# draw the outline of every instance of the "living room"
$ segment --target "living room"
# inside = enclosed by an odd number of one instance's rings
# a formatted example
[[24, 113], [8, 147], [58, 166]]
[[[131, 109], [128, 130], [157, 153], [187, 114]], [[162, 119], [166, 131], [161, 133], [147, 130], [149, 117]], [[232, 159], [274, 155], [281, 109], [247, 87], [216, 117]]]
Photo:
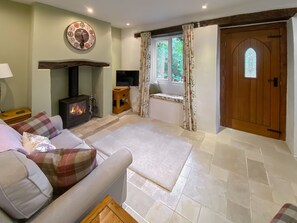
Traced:
[[[296, 15], [286, 21], [287, 33], [287, 90], [286, 94], [285, 127], [286, 135], [285, 142], [252, 135], [231, 129], [222, 130], [220, 119], [220, 26], [214, 25], [194, 28], [194, 47], [197, 101], [197, 110], [196, 117], [198, 132], [184, 131], [180, 126], [141, 118], [134, 113], [124, 115], [115, 123], [83, 139], [89, 144], [96, 144], [103, 138], [128, 124], [134, 124], [147, 130], [151, 128], [157, 132], [172, 134], [178, 139], [184, 138], [193, 145], [174, 187], [166, 191], [164, 187], [153, 184], [142, 175], [128, 169], [128, 186], [127, 199], [123, 206], [137, 221], [150, 222], [263, 222], [271, 219], [285, 202], [296, 204], [297, 188], [294, 159], [297, 153], [297, 143], [296, 138], [297, 126], [296, 87], [297, 47], [297, 19]], [[3, 23], [3, 32], [0, 38], [0, 63], [9, 63], [13, 78], [0, 79], [1, 87], [1, 110], [6, 111], [11, 109], [29, 107], [33, 115], [44, 110], [50, 116], [59, 115], [59, 100], [68, 97], [68, 69], [40, 69], [43, 62], [80, 61], [88, 61], [107, 64], [107, 66], [79, 66], [79, 94], [93, 95], [98, 105], [98, 116], [107, 117], [112, 114], [112, 94], [116, 81], [116, 70], [140, 70], [140, 62], [141, 38], [135, 38], [134, 34], [150, 30], [155, 30], [196, 21], [208, 20], [247, 13], [296, 7], [296, 2], [289, 0], [280, 2], [274, 1], [268, 5], [265, 1], [240, 2], [229, 8], [221, 6], [215, 10], [211, 10], [213, 3], [209, 3], [207, 11], [200, 8], [193, 14], [181, 14], [175, 17], [170, 15], [159, 21], [134, 24], [130, 21], [118, 20], [117, 24], [111, 21], [96, 18], [96, 10], [90, 15], [82, 5], [84, 12], [76, 10], [39, 3], [23, 4], [28, 1], [18, 1], [2, 0], [0, 4], [0, 18]], [[76, 50], [69, 44], [65, 34], [68, 26], [76, 21], [82, 21], [92, 26], [96, 34], [96, 41], [91, 49], [82, 51]], [[138, 112], [138, 87], [130, 87], [132, 111]], [[250, 175], [243, 174], [225, 163], [231, 161], [243, 168], [246, 172], [251, 171]], [[203, 189], [196, 174], [202, 170], [201, 178], [210, 189]], [[220, 152], [229, 152], [235, 156], [229, 160]], [[228, 145], [241, 148], [240, 153], [223, 145]], [[244, 162], [244, 166], [233, 159], [235, 157]], [[231, 212], [232, 207], [240, 214], [236, 215]], [[287, 166], [277, 169], [283, 161]], [[196, 193], [205, 192], [204, 196], [199, 197]], [[268, 150], [269, 146], [273, 146], [273, 153]], [[254, 168], [258, 174], [252, 174]], [[239, 187], [243, 193], [236, 191]], [[226, 148], [220, 151], [217, 147]], [[212, 197], [208, 201], [207, 196]], [[131, 23], [128, 27], [127, 22]]]

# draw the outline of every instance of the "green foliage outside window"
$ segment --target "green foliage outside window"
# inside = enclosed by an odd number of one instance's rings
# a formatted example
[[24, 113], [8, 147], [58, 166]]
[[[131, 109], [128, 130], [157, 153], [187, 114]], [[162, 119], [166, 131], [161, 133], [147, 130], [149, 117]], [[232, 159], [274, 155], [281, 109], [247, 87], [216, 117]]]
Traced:
[[172, 62], [171, 69], [172, 81], [175, 82], [183, 82], [183, 42], [182, 37], [174, 37], [176, 38], [172, 38]]
[[166, 40], [162, 41], [158, 41], [157, 44], [157, 79], [168, 79], [168, 41]]
[[[169, 61], [170, 53], [171, 53], [171, 81], [173, 82], [182, 83], [183, 81], [183, 42], [182, 37], [174, 37], [168, 40], [161, 40], [157, 41], [156, 48], [157, 53], [156, 54], [157, 58], [156, 63], [157, 67], [156, 68], [156, 78], [160, 80], [168, 80], [168, 75], [170, 75], [169, 66], [170, 66]], [[172, 46], [171, 52], [169, 50], [169, 42], [171, 39], [171, 48]]]

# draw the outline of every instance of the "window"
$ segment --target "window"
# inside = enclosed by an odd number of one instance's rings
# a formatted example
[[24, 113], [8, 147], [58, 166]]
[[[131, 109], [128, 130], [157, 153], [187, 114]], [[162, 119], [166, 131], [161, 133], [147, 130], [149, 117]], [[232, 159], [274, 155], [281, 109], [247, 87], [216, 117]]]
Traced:
[[245, 65], [245, 75], [244, 73], [245, 78], [256, 78], [257, 74], [256, 75], [257, 65], [257, 60], [256, 51], [252, 48], [248, 48], [245, 53], [244, 63]]
[[169, 84], [173, 83], [174, 84], [183, 83], [183, 43], [182, 36], [170, 36], [172, 37], [155, 38], [153, 44], [153, 56], [152, 60], [153, 64], [152, 75], [152, 81], [157, 81], [165, 83], [166, 81]]

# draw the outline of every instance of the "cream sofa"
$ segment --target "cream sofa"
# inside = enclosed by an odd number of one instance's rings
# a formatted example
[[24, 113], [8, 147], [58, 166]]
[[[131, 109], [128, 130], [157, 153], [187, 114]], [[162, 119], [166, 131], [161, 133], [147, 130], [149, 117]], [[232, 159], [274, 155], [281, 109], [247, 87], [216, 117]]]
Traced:
[[[86, 177], [66, 192], [58, 197], [48, 202], [30, 218], [21, 222], [48, 223], [56, 222], [69, 223], [78, 222], [86, 216], [108, 193], [115, 201], [121, 205], [126, 200], [127, 173], [127, 169], [132, 161], [131, 153], [127, 150], [123, 149], [115, 153], [105, 160], [97, 154], [98, 166]], [[27, 158], [23, 154], [16, 151], [7, 151], [0, 154], [0, 191], [8, 190], [10, 194], [14, 187], [13, 185], [6, 189], [5, 184], [8, 178], [25, 173], [22, 177], [30, 183], [46, 184], [47, 179], [41, 171], [38, 172], [38, 177], [30, 175], [30, 171], [39, 169], [35, 163]], [[62, 121], [60, 116], [55, 116], [50, 119], [56, 128], [62, 133], [50, 140], [57, 148], [89, 148], [87, 144], [82, 140], [74, 135], [68, 129], [62, 129]], [[17, 220], [11, 218], [0, 208], [0, 223], [6, 223], [17, 222]], [[31, 191], [26, 191], [25, 195], [16, 190], [15, 195], [22, 194], [15, 198], [18, 199], [22, 196], [30, 196]], [[17, 157], [13, 160], [7, 160], [7, 157]], [[14, 166], [25, 169], [25, 171], [21, 171]], [[6, 199], [1, 193], [0, 200]], [[41, 190], [48, 192], [50, 188]], [[5, 125], [2, 121], [0, 125]], [[40, 198], [36, 196], [36, 201]], [[14, 165], [13, 163], [19, 164]]]

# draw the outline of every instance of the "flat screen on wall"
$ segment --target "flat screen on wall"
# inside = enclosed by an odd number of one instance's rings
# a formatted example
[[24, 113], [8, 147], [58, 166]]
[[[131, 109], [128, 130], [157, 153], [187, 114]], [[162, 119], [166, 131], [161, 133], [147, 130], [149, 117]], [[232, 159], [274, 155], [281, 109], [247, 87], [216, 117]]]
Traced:
[[137, 70], [117, 70], [116, 73], [116, 86], [139, 86], [139, 71]]

